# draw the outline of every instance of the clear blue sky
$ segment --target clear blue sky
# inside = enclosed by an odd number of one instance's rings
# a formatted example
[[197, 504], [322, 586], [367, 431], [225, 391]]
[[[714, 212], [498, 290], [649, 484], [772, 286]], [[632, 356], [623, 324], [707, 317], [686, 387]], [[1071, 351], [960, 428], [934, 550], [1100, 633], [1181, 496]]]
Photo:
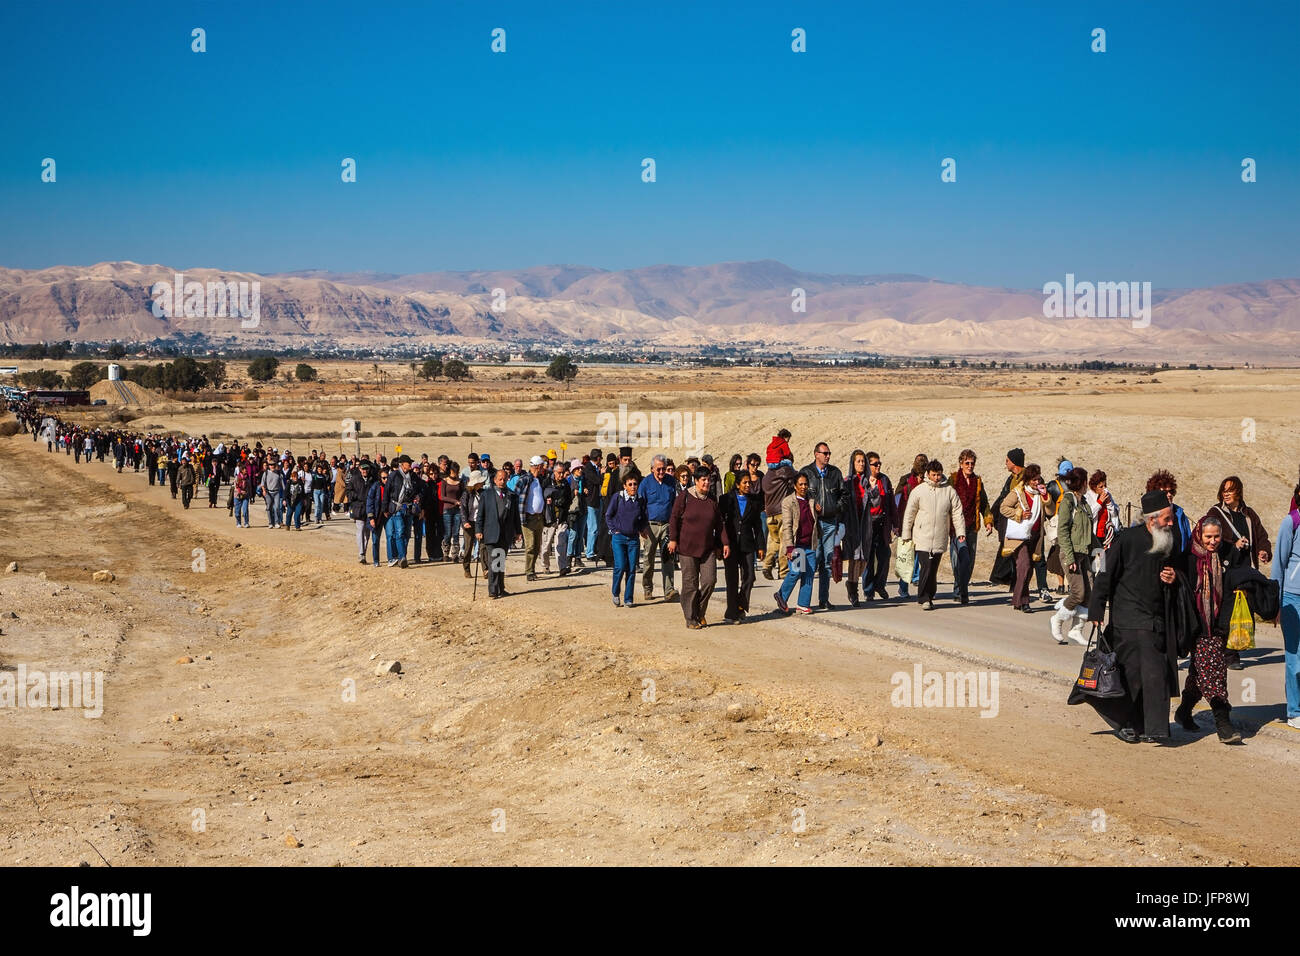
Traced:
[[[1184, 287], [1300, 275], [1300, 4], [1286, 3], [681, 3], [291, 2], [207, 0], [125, 3], [7, 1], [0, 10], [0, 265], [23, 268], [118, 259], [269, 272], [305, 268], [406, 272], [577, 263], [609, 268], [770, 258], [815, 271], [915, 272], [955, 281], [1032, 288], [1065, 275]], [[1259, 182], [1241, 183], [1240, 161], [1257, 159]], [[942, 158], [957, 159], [957, 183], [940, 183]], [[191, 28], [207, 29], [207, 53], [191, 53]], [[790, 52], [792, 28], [806, 28], [808, 53]], [[40, 182], [42, 158], [56, 158], [58, 183]], [[492, 28], [507, 29], [507, 53], [489, 51]], [[357, 159], [358, 182], [340, 182], [342, 158]], [[1107, 29], [1107, 53], [1090, 52], [1092, 28]], [[641, 158], [656, 158], [658, 182], [641, 182]]]

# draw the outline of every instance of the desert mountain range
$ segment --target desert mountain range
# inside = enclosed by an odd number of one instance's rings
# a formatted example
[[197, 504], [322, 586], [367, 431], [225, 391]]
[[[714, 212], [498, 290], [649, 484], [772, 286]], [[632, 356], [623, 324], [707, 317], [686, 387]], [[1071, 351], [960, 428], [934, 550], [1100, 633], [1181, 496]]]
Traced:
[[[1300, 279], [1281, 279], [1189, 290], [1154, 290], [1150, 326], [1136, 329], [1128, 319], [1044, 319], [1042, 291], [962, 285], [909, 274], [855, 275], [811, 273], [766, 260], [697, 266], [661, 265], [617, 271], [557, 264], [517, 270], [397, 274], [306, 271], [263, 275], [200, 268], [183, 271], [187, 282], [260, 282], [260, 317], [256, 328], [242, 328], [238, 317], [156, 317], [151, 307], [154, 283], [173, 280], [176, 268], [123, 261], [32, 270], [0, 269], [0, 342], [145, 340], [202, 336], [215, 345], [413, 345], [444, 348], [485, 344], [692, 347], [714, 344], [832, 354], [875, 352], [894, 355], [1189, 361], [1300, 364]], [[792, 289], [806, 293], [806, 312], [792, 311]]]

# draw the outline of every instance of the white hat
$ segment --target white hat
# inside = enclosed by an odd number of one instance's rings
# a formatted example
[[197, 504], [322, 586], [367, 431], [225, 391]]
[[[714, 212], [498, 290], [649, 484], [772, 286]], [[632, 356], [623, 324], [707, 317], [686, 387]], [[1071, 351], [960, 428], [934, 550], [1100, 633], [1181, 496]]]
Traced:
[[480, 470], [472, 470], [468, 473], [466, 481], [467, 487], [474, 487], [484, 485], [487, 478], [486, 473]]
[[535, 455], [531, 457], [529, 462], [530, 466], [536, 466], [544, 464], [544, 460], [540, 455]]

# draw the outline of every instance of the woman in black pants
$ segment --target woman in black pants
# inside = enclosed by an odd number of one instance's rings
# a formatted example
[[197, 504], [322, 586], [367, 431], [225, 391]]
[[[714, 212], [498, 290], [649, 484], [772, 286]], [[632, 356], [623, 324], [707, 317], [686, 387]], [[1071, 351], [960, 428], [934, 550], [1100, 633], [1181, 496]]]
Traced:
[[746, 617], [755, 576], [755, 554], [760, 561], [764, 556], [765, 530], [760, 530], [759, 518], [763, 508], [763, 495], [754, 491], [751, 475], [739, 472], [732, 491], [722, 496], [720, 503], [722, 519], [732, 544], [730, 555], [723, 560], [727, 598], [727, 608], [723, 619], [737, 624]]

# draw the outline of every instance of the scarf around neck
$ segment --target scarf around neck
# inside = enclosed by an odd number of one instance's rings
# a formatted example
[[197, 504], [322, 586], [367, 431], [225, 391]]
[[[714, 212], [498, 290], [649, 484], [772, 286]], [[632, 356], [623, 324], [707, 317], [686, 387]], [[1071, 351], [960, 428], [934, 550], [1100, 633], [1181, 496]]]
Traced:
[[1217, 552], [1208, 550], [1202, 542], [1202, 520], [1194, 527], [1191, 543], [1191, 549], [1196, 560], [1196, 575], [1195, 590], [1196, 604], [1206, 628], [1206, 633], [1209, 633], [1221, 607], [1223, 586], [1222, 577], [1222, 562]]

